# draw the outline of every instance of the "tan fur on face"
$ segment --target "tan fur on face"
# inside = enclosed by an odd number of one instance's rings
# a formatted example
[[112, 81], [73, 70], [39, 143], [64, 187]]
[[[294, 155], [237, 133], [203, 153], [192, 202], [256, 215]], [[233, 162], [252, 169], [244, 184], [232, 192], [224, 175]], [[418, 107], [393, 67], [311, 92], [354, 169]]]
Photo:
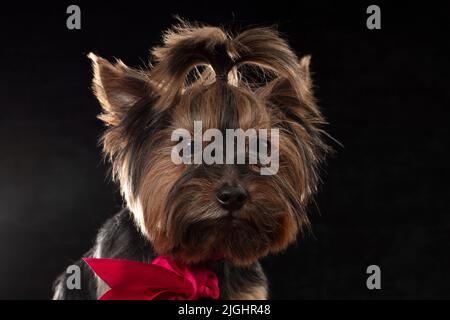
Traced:
[[[182, 24], [164, 34], [163, 45], [152, 50], [154, 66], [142, 72], [126, 67], [121, 61], [112, 64], [101, 58], [91, 55], [94, 65], [94, 90], [103, 108], [102, 120], [109, 126], [102, 139], [105, 154], [113, 164], [113, 176], [120, 182], [122, 193], [140, 228], [152, 243], [157, 253], [171, 255], [192, 263], [202, 262], [219, 253], [239, 265], [248, 265], [260, 257], [283, 249], [295, 239], [298, 231], [308, 229], [309, 225], [306, 209], [317, 188], [319, 167], [328, 148], [323, 141], [324, 133], [321, 128], [325, 122], [315, 102], [309, 70], [310, 56], [299, 59], [277, 32], [269, 28], [250, 29], [234, 37], [220, 28], [195, 26]], [[280, 166], [275, 176], [260, 176], [257, 165], [237, 166], [175, 165], [171, 159], [171, 149], [176, 144], [169, 139], [174, 129], [183, 128], [192, 132], [194, 121], [202, 121], [204, 131], [210, 128], [224, 129], [279, 129], [279, 135]], [[249, 200], [239, 212], [241, 219], [231, 223], [226, 219], [227, 213], [216, 201], [214, 192], [224, 184], [240, 184], [249, 192]], [[246, 77], [245, 65], [258, 69], [263, 78], [271, 80], [253, 81]], [[186, 80], [193, 69], [196, 76], [194, 80]], [[263, 296], [262, 290], [255, 290], [257, 296]]]
[[264, 286], [256, 286], [258, 287], [246, 288], [241, 292], [237, 292], [233, 295], [230, 296], [230, 300], [266, 300], [268, 299], [268, 295], [267, 288]]

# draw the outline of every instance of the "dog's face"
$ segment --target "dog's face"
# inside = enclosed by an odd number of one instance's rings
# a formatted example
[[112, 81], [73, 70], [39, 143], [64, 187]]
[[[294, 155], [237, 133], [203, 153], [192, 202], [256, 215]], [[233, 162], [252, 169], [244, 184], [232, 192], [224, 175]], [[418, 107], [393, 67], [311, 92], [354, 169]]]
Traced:
[[[149, 239], [158, 253], [172, 256], [190, 263], [195, 263], [220, 258], [226, 258], [238, 265], [246, 265], [269, 253], [281, 250], [294, 240], [299, 229], [307, 228], [309, 224], [305, 210], [318, 181], [317, 169], [327, 148], [323, 142], [320, 125], [324, 123], [310, 92], [309, 57], [298, 61], [285, 42], [273, 31], [266, 29], [250, 30], [233, 39], [217, 28], [194, 28], [184, 27], [166, 35], [164, 46], [153, 50], [157, 65], [146, 72], [138, 72], [119, 62], [114, 65], [101, 58], [91, 55], [94, 65], [94, 90], [105, 111], [100, 117], [110, 126], [103, 137], [103, 147], [113, 166], [113, 174], [120, 182], [123, 195], [141, 230]], [[278, 154], [276, 169], [272, 174], [261, 174], [261, 169], [271, 165], [260, 161], [252, 162], [201, 163], [192, 161], [197, 154], [203, 154], [214, 139], [196, 141], [196, 124], [201, 123], [200, 136], [212, 129], [225, 135], [229, 129], [253, 130], [257, 134], [248, 138], [241, 151], [237, 150], [230, 158], [237, 159], [240, 154], [246, 161], [250, 157], [253, 138], [258, 150], [265, 148], [269, 150], [268, 155]], [[274, 76], [270, 82], [260, 83], [245, 81], [242, 66], [256, 65]], [[173, 138], [177, 128], [189, 134], [182, 138], [185, 147], [182, 152], [183, 163], [174, 161], [173, 154], [180, 141]], [[225, 158], [230, 153], [225, 145], [228, 140], [223, 139], [211, 154]], [[187, 85], [187, 74], [199, 65], [208, 67]], [[268, 130], [268, 135], [258, 135], [264, 130]]]

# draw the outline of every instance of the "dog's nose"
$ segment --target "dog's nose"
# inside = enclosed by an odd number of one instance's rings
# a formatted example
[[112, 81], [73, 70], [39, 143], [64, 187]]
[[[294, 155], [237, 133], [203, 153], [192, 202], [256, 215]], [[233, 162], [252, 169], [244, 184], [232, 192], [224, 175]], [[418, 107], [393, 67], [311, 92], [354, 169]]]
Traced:
[[216, 193], [216, 197], [221, 206], [226, 209], [232, 211], [240, 209], [244, 204], [248, 198], [248, 194], [246, 190], [242, 186], [238, 185], [234, 186], [224, 185]]

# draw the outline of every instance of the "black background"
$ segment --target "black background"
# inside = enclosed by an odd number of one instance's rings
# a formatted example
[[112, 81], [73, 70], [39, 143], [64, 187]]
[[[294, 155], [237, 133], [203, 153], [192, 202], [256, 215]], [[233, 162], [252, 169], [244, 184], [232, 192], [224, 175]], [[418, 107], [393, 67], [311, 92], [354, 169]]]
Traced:
[[[148, 49], [160, 41], [160, 32], [175, 22], [174, 14], [193, 20], [226, 26], [235, 31], [253, 25], [278, 25], [298, 54], [311, 54], [317, 95], [324, 113], [330, 122], [329, 131], [344, 147], [335, 146], [338, 153], [328, 162], [317, 204], [319, 210], [312, 210], [313, 235], [306, 237], [283, 253], [262, 260], [269, 279], [272, 298], [450, 298], [450, 221], [448, 201], [449, 89], [448, 49], [449, 21], [447, 8], [440, 2], [415, 4], [404, 2], [394, 6], [379, 1], [382, 13], [382, 30], [366, 29], [366, 7], [373, 3], [345, 4], [341, 2], [292, 1], [252, 2], [206, 1], [200, 2], [148, 1], [96, 2], [42, 2], [30, 4], [17, 1], [0, 7], [0, 153], [0, 299], [48, 299], [51, 295], [51, 284], [56, 275], [89, 248], [98, 228], [104, 220], [123, 206], [116, 186], [110, 182], [107, 173], [108, 166], [102, 162], [97, 141], [104, 127], [96, 117], [100, 107], [90, 91], [91, 69], [86, 54], [92, 51], [110, 59], [116, 57], [133, 66], [141, 66], [148, 60]], [[66, 9], [69, 4], [79, 4], [82, 12], [82, 29], [71, 31], [66, 28]], [[369, 291], [366, 287], [366, 266], [378, 264], [382, 272], [382, 290]]]

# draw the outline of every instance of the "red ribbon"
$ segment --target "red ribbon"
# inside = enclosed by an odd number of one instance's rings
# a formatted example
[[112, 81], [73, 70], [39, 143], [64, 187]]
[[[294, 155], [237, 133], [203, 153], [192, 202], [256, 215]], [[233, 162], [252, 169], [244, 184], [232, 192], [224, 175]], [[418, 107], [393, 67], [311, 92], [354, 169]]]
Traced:
[[125, 260], [107, 259], [82, 258], [89, 266], [110, 288], [107, 292], [100, 297], [99, 300], [193, 300], [201, 298], [207, 298], [218, 299], [219, 293], [218, 278], [212, 271], [196, 267], [189, 267], [164, 256], [160, 256], [154, 260], [151, 264], [141, 262]]

